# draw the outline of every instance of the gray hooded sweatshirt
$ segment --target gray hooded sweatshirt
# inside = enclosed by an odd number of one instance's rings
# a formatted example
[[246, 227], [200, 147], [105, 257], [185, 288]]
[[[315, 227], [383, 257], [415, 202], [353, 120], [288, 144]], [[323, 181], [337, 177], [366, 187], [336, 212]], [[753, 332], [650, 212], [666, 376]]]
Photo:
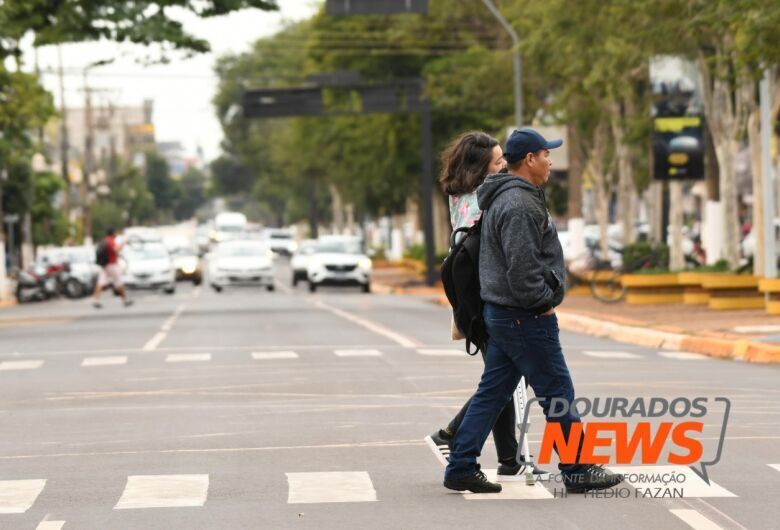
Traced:
[[527, 310], [540, 314], [560, 304], [564, 296], [565, 267], [562, 248], [557, 233], [546, 206], [546, 200], [543, 190], [514, 175], [502, 173], [488, 176], [477, 190], [478, 205], [483, 212], [482, 218], [479, 269], [481, 288], [481, 297], [485, 302]]

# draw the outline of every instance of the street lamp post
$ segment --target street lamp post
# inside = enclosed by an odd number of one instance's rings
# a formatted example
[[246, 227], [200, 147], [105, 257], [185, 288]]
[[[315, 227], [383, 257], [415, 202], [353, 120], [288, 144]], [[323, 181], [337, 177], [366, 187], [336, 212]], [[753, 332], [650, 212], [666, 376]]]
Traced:
[[501, 14], [491, 0], [482, 0], [485, 5], [509, 34], [512, 40], [513, 58], [514, 82], [515, 118], [515, 128], [521, 128], [523, 124], [522, 105], [522, 60], [519, 47], [519, 36], [515, 30]]

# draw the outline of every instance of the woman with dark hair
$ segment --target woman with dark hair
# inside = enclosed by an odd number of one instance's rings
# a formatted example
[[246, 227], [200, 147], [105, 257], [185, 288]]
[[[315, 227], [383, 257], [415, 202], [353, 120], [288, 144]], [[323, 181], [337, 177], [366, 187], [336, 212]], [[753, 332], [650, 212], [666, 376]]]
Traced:
[[[453, 230], [463, 227], [472, 227], [480, 218], [482, 213], [477, 204], [476, 189], [488, 175], [502, 172], [505, 168], [502, 148], [495, 138], [481, 131], [470, 131], [460, 135], [446, 147], [441, 156], [442, 167], [439, 182], [444, 192], [448, 194], [451, 224]], [[515, 433], [515, 414], [513, 401], [509, 400], [496, 421], [492, 431], [499, 463], [497, 474], [507, 476], [516, 475], [525, 467], [516, 461], [518, 445]], [[446, 466], [455, 434], [471, 402], [470, 398], [447, 426], [426, 437], [426, 442], [440, 461]], [[462, 339], [454, 323], [454, 318], [451, 325], [453, 340]], [[545, 476], [545, 472], [534, 467], [534, 473]]]

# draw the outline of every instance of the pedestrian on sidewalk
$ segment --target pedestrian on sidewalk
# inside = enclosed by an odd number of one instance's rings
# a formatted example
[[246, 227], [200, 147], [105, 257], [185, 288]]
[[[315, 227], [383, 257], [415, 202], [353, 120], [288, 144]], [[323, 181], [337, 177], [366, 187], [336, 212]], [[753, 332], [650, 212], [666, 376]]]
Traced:
[[108, 228], [105, 236], [96, 249], [96, 254], [97, 262], [101, 267], [94, 294], [93, 306], [98, 309], [102, 308], [102, 304], [100, 301], [101, 294], [104, 288], [110, 284], [115, 292], [121, 296], [123, 303], [126, 307], [132, 305], [133, 301], [128, 298], [126, 290], [122, 283], [121, 274], [121, 269], [118, 262], [119, 254], [125, 242], [118, 243], [116, 239], [116, 232], [114, 228]]
[[[485, 367], [477, 390], [454, 437], [453, 446], [445, 473], [444, 486], [452, 490], [480, 493], [501, 492], [501, 485], [488, 482], [477, 461], [489, 432], [505, 408], [523, 374], [538, 397], [547, 421], [558, 421], [567, 440], [573, 423], [581, 420], [572, 412], [560, 417], [550, 417], [550, 398], [561, 398], [570, 403], [574, 400], [574, 387], [561, 349], [557, 319], [554, 309], [564, 298], [565, 267], [561, 245], [547, 208], [543, 186], [549, 178], [551, 166], [549, 151], [562, 145], [562, 140], [548, 141], [533, 129], [514, 130], [507, 141], [504, 153], [508, 172], [489, 175], [477, 191], [479, 207], [486, 212], [482, 220], [479, 266], [480, 294], [485, 303], [484, 318], [489, 338], [485, 358]], [[598, 466], [578, 464], [579, 454], [576, 462], [558, 465], [568, 492], [581, 492], [612, 487], [623, 479]]]
[[[442, 153], [442, 168], [439, 179], [441, 187], [448, 197], [451, 224], [453, 230], [464, 227], [471, 227], [479, 220], [482, 214], [477, 202], [476, 189], [484, 180], [487, 175], [502, 172], [505, 168], [502, 148], [496, 139], [482, 131], [470, 131], [462, 134], [452, 141]], [[493, 433], [498, 459], [498, 475], [517, 475], [524, 466], [517, 462], [518, 443], [515, 431], [515, 414], [514, 405], [510, 397], [493, 426]], [[471, 400], [468, 400], [447, 426], [426, 437], [426, 442], [445, 466], [452, 448], [452, 441], [462, 421]], [[453, 340], [461, 339], [453, 318], [451, 326]]]

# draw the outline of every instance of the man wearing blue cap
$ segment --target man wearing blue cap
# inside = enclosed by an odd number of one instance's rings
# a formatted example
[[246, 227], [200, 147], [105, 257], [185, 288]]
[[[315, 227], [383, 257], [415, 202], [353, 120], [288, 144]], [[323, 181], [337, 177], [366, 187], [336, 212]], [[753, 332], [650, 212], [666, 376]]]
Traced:
[[[523, 373], [538, 398], [548, 421], [558, 421], [567, 440], [572, 423], [581, 421], [574, 413], [550, 417], [551, 398], [574, 401], [574, 387], [560, 346], [558, 325], [554, 309], [564, 298], [565, 267], [561, 245], [547, 208], [543, 185], [549, 180], [551, 165], [549, 151], [562, 145], [562, 140], [549, 141], [532, 128], [513, 131], [507, 141], [504, 152], [508, 173], [491, 174], [477, 190], [478, 205], [482, 211], [479, 274], [486, 327], [490, 337], [485, 357], [485, 368], [476, 393], [456, 434], [445, 475], [444, 486], [450, 489], [480, 493], [501, 492], [501, 485], [489, 482], [480, 469], [477, 459], [497, 416], [510, 399]], [[623, 480], [621, 476], [612, 474], [599, 466], [575, 463], [558, 465], [567, 489], [571, 493], [610, 488]]]

